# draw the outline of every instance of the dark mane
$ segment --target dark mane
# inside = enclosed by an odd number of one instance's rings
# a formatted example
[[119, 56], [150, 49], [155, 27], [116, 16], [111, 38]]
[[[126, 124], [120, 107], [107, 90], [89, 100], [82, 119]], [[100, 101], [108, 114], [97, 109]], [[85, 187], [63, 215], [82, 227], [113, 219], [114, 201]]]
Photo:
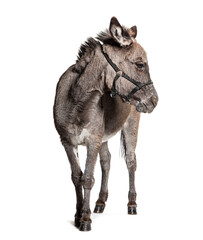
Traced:
[[90, 53], [97, 45], [98, 47], [99, 42], [95, 40], [96, 39], [89, 37], [91, 38], [86, 39], [88, 40], [83, 43], [83, 45], [82, 43], [78, 52], [78, 57], [77, 55], [78, 62], [86, 53]]
[[103, 43], [103, 44], [107, 44], [116, 46], [120, 46], [119, 45], [112, 36], [108, 29], [106, 29], [106, 30], [99, 33], [96, 38], [97, 39]]
[[[90, 53], [96, 46], [98, 46], [100, 40], [103, 44], [107, 44], [115, 46], [120, 47], [119, 43], [114, 39], [108, 29], [106, 29], [106, 30], [99, 33], [96, 38], [97, 40], [91, 37], [86, 40], [88, 41], [86, 41], [82, 44], [81, 45], [78, 52], [77, 60], [79, 61], [86, 53]], [[127, 32], [125, 29], [124, 32]], [[99, 41], [97, 41], [98, 39]]]

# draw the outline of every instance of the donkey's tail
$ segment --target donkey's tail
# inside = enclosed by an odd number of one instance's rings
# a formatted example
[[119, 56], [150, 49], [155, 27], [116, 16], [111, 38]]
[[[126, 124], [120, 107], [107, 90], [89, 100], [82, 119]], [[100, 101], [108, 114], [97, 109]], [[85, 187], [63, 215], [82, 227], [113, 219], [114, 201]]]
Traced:
[[120, 145], [120, 156], [123, 157], [126, 161], [126, 142], [125, 137], [123, 131], [124, 130], [121, 130]]

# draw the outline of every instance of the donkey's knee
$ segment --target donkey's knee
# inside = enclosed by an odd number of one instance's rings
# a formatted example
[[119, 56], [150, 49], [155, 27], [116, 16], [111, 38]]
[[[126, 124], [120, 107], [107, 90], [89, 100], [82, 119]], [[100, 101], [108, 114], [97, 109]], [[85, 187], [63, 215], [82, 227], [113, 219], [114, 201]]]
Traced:
[[84, 189], [92, 189], [93, 186], [95, 182], [95, 180], [93, 176], [90, 177], [83, 175], [81, 179], [82, 180], [82, 184]]
[[75, 186], [76, 187], [81, 186], [82, 182], [82, 177], [83, 173], [81, 172], [78, 174], [73, 174], [73, 172], [71, 176], [72, 180], [72, 181]]
[[111, 170], [110, 169], [110, 159], [101, 159], [100, 162], [102, 169], [102, 170], [107, 171]]
[[132, 169], [132, 167], [135, 172], [136, 168], [136, 164], [137, 166], [136, 161], [136, 156], [134, 152], [132, 153], [127, 153], [126, 156], [126, 161], [127, 167], [128, 169]]

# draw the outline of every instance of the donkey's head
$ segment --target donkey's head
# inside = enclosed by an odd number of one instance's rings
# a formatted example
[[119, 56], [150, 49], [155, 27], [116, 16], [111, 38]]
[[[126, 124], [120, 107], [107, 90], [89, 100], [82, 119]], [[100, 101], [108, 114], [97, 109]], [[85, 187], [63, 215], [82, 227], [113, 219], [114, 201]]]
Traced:
[[134, 26], [128, 29], [120, 25], [120, 24], [114, 16], [111, 20], [109, 30], [105, 33], [101, 33], [98, 37], [99, 40], [103, 41], [103, 52], [105, 57], [109, 64], [108, 63], [106, 78], [107, 87], [112, 90], [111, 91], [112, 96], [113, 95], [119, 94], [125, 102], [125, 100], [136, 106], [137, 111], [151, 113], [157, 104], [158, 100], [158, 96], [150, 77], [148, 64], [147, 57], [145, 50], [139, 45], [135, 39], [137, 34], [137, 28], [138, 27]]

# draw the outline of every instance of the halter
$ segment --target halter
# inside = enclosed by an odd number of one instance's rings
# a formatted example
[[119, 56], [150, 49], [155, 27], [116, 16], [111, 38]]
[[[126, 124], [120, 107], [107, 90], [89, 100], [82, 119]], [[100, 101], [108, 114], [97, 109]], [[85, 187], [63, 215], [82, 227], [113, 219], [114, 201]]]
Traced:
[[[128, 76], [127, 74], [119, 69], [116, 64], [112, 62], [112, 61], [109, 57], [103, 50], [103, 48], [102, 47], [102, 52], [107, 61], [115, 71], [116, 72], [116, 76], [114, 77], [113, 84], [111, 88], [111, 92], [110, 95], [112, 98], [116, 96], [117, 95], [119, 95], [124, 101], [129, 102], [129, 101], [135, 93], [145, 86], [152, 84], [154, 83], [150, 80], [146, 83], [143, 83], [136, 81]], [[116, 82], [120, 76], [126, 79], [135, 85], [137, 86], [127, 95], [121, 94], [116, 90]]]

